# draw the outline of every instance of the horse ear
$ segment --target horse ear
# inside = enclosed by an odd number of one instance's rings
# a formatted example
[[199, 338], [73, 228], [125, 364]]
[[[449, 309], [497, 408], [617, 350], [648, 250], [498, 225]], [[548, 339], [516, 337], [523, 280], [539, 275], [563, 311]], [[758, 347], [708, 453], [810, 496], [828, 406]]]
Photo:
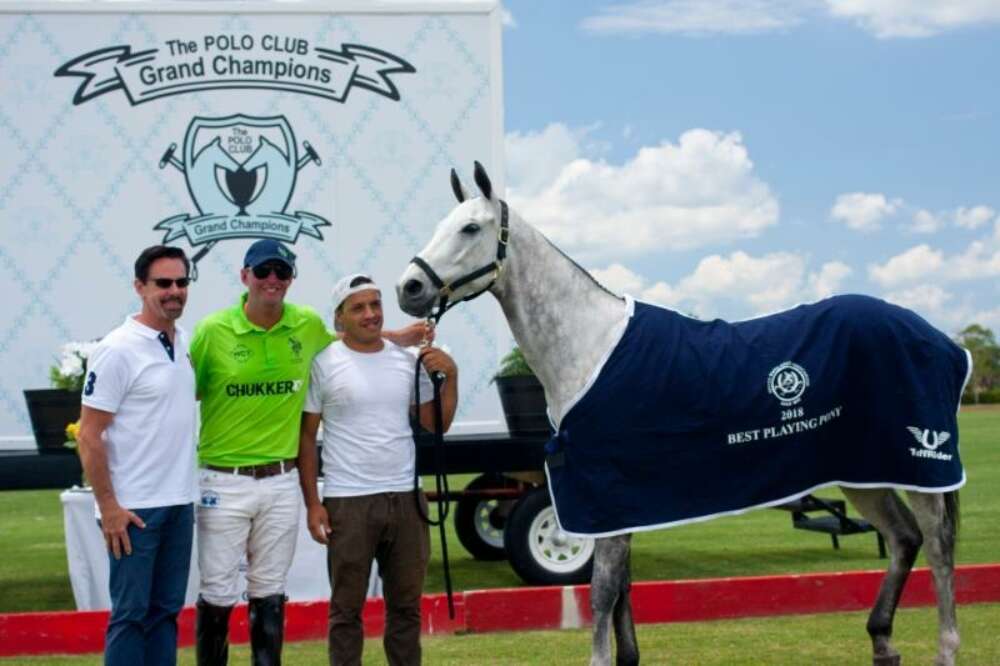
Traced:
[[474, 179], [481, 192], [486, 199], [492, 199], [492, 186], [488, 176], [483, 166], [477, 161], [474, 162]]
[[455, 170], [452, 168], [450, 178], [451, 186], [454, 194], [459, 203], [463, 202], [469, 197]]

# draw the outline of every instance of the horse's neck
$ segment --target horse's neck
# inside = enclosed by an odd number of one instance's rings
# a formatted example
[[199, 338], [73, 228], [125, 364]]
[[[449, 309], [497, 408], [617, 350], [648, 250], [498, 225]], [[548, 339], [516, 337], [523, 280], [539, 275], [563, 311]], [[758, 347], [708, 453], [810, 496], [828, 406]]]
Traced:
[[602, 288], [545, 239], [537, 230], [512, 215], [509, 253], [503, 275], [494, 289], [516, 341], [544, 387], [549, 410], [557, 424], [561, 421], [570, 400], [579, 393], [606, 352], [614, 342], [626, 314], [625, 302]]

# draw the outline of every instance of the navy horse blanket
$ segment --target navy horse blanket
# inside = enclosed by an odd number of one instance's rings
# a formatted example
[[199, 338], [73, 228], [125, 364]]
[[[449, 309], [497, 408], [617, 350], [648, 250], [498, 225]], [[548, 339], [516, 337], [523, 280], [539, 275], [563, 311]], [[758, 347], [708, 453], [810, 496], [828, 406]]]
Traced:
[[770, 316], [735, 323], [696, 320], [664, 308], [628, 300], [629, 318], [621, 338], [582, 396], [567, 411], [554, 438], [546, 445], [549, 486], [561, 529], [574, 535], [605, 536], [673, 525], [790, 501], [822, 486], [885, 487], [942, 492], [958, 488], [966, 481], [958, 450], [957, 409], [972, 363], [967, 352], [915, 313], [871, 297], [838, 296]]

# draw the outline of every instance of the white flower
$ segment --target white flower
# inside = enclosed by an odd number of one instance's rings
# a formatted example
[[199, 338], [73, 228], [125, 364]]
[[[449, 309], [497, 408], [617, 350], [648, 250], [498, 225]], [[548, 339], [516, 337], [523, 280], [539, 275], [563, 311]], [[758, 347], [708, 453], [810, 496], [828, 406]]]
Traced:
[[63, 356], [60, 362], [59, 371], [61, 375], [68, 377], [77, 377], [82, 375], [84, 369], [83, 360], [79, 355], [74, 354]]
[[51, 370], [51, 376], [54, 386], [61, 388], [78, 389], [82, 381], [86, 361], [96, 346], [97, 342], [84, 342], [72, 341], [61, 346], [60, 355]]

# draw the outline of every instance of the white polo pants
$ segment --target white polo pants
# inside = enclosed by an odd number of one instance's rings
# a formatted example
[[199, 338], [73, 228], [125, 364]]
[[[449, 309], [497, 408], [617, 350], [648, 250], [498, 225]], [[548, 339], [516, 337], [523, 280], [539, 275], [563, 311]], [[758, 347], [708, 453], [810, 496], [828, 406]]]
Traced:
[[247, 597], [258, 598], [284, 593], [287, 576], [294, 556], [302, 503], [298, 470], [261, 479], [209, 470], [200, 469], [201, 500], [197, 508], [198, 558], [200, 573], [200, 595], [208, 603], [219, 606], [232, 606], [240, 601], [239, 578], [242, 558], [246, 555]]

